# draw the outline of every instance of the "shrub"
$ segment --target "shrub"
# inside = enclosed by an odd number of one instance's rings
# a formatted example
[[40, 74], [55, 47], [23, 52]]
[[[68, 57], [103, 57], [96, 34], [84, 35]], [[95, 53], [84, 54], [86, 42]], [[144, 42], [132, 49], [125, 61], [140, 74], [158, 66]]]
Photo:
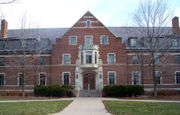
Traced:
[[67, 93], [70, 87], [71, 86], [65, 86], [67, 87], [63, 86], [62, 87], [58, 85], [51, 85], [45, 86], [37, 85], [39, 86], [35, 86], [34, 89], [34, 94], [37, 96], [45, 96], [50, 97], [50, 96], [54, 97], [58, 97], [67, 96]]
[[105, 86], [103, 89], [104, 96], [115, 97], [131, 96], [133, 96], [142, 95], [144, 92], [143, 88], [141, 87], [143, 86], [137, 85], [107, 85], [109, 86]]

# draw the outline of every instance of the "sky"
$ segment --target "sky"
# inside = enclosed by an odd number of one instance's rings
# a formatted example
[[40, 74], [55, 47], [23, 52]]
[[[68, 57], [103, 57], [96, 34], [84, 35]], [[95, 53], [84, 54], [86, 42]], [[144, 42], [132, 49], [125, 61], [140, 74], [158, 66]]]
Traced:
[[[8, 22], [8, 28], [11, 29], [17, 29], [21, 28], [22, 24], [22, 19], [25, 19], [26, 23], [26, 28], [53, 28], [72, 27], [72, 25], [78, 21], [87, 11], [89, 11], [99, 20], [106, 26], [108, 27], [125, 26], [134, 26], [131, 18], [134, 12], [138, 5], [140, 0], [19, 0], [15, 3], [6, 5], [0, 5], [0, 8], [1, 18], [6, 19]], [[175, 12], [174, 15], [180, 17], [180, 0], [164, 0], [168, 3], [169, 7], [173, 8]], [[7, 0], [2, 0], [5, 1]]]

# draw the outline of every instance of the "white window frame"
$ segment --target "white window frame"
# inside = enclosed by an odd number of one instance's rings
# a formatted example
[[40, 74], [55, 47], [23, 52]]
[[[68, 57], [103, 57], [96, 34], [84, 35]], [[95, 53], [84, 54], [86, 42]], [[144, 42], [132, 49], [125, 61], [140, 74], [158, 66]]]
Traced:
[[91, 37], [92, 39], [92, 45], [93, 43], [93, 35], [85, 35], [85, 43], [83, 44], [86, 44], [86, 37]]
[[[132, 74], [132, 85], [140, 85], [141, 84], [140, 73], [139, 71], [133, 71]], [[134, 84], [134, 73], [138, 73], [139, 75], [139, 84]]]
[[71, 72], [62, 72], [62, 85], [64, 85], [64, 74], [67, 73], [69, 74], [69, 86], [71, 83]]
[[179, 84], [177, 83], [176, 82], [176, 73], [179, 72], [180, 72], [180, 71], [175, 71], [175, 83], [176, 85], [180, 85], [180, 82]]
[[[107, 56], [107, 61], [109, 65], [113, 65], [116, 64], [116, 57], [115, 53], [108, 53]], [[109, 55], [112, 54], [114, 55], [114, 64], [109, 64]]]
[[[86, 28], [92, 28], [91, 27], [91, 20], [87, 20], [86, 23]], [[88, 22], [90, 22], [90, 26], [88, 27]]]
[[[77, 45], [77, 36], [69, 36], [69, 45]], [[75, 44], [71, 44], [71, 37], [75, 37], [76, 43]]]
[[21, 72], [19, 72], [18, 74], [17, 81], [18, 79], [17, 85], [20, 86], [22, 85], [19, 85], [19, 75], [23, 73]]
[[3, 73], [0, 73], [1, 74], [3, 74], [4, 76], [4, 85], [1, 86], [5, 86], [5, 82], [6, 84], [5, 80], [5, 73], [1, 72]]
[[[137, 47], [137, 37], [129, 37], [129, 46], [132, 47]], [[135, 40], [136, 43], [134, 44], [136, 45], [132, 45], [131, 43], [131, 40]]]
[[[103, 45], [108, 45], [109, 44], [109, 40], [108, 39], [109, 39], [108, 35], [101, 35], [100, 38], [100, 44]], [[107, 40], [107, 44], [103, 44], [102, 42], [102, 38], [103, 36], [107, 36]]]
[[160, 73], [160, 84], [156, 84], [158, 85], [162, 85], [163, 84], [162, 79], [162, 75], [161, 71], [155, 71], [156, 74], [156, 72]]
[[[71, 63], [71, 54], [67, 53], [63, 53], [62, 58], [62, 64], [65, 65], [70, 65]], [[65, 64], [64, 61], [64, 55], [69, 55], [69, 64]]]
[[116, 85], [116, 71], [108, 71], [108, 85], [110, 85], [109, 80], [109, 73], [114, 73], [115, 77], [115, 84], [113, 85]]
[[[139, 64], [139, 60], [138, 57], [139, 59], [138, 55], [133, 55], [132, 57], [132, 64]], [[134, 62], [133, 57], [136, 56], [137, 58], [137, 63], [133, 63]]]
[[46, 85], [46, 72], [40, 72], [39, 75], [39, 86], [40, 84], [40, 74], [44, 74], [45, 76], [45, 87]]
[[[156, 65], [160, 64], [161, 59], [160, 61], [160, 55], [158, 54], [154, 54], [154, 58], [153, 56], [154, 60], [154, 64], [156, 64]], [[156, 57], [155, 59], [156, 55], [158, 58], [158, 63], [156, 63]]]

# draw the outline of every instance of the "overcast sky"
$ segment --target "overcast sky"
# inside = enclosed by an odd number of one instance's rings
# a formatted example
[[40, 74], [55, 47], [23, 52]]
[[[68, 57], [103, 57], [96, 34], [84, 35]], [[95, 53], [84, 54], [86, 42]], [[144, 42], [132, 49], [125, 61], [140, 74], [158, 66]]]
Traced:
[[[134, 26], [131, 21], [130, 17], [132, 16], [133, 12], [137, 7], [139, 2], [139, 0], [18, 0], [18, 2], [14, 4], [6, 5], [2, 5], [0, 6], [3, 17], [4, 18], [8, 21], [8, 27], [9, 29], [13, 29], [20, 28], [20, 18], [25, 17], [24, 15], [26, 11], [27, 22], [29, 27], [48, 28], [70, 27], [83, 15], [88, 11], [89, 11], [97, 17], [104, 25], [109, 27], [112, 26]], [[168, 3], [169, 1], [169, 6], [174, 8], [175, 10], [175, 16], [179, 16], [180, 18], [180, 0], [167, 0]]]

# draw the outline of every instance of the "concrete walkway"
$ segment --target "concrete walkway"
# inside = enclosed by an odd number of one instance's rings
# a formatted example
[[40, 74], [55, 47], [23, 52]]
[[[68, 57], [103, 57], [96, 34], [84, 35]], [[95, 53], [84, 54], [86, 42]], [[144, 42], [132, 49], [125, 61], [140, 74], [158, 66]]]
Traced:
[[86, 97], [88, 98], [77, 98], [67, 107], [62, 111], [58, 113], [52, 114], [50, 115], [112, 115], [106, 111], [108, 110], [106, 110], [101, 98], [90, 98]]

